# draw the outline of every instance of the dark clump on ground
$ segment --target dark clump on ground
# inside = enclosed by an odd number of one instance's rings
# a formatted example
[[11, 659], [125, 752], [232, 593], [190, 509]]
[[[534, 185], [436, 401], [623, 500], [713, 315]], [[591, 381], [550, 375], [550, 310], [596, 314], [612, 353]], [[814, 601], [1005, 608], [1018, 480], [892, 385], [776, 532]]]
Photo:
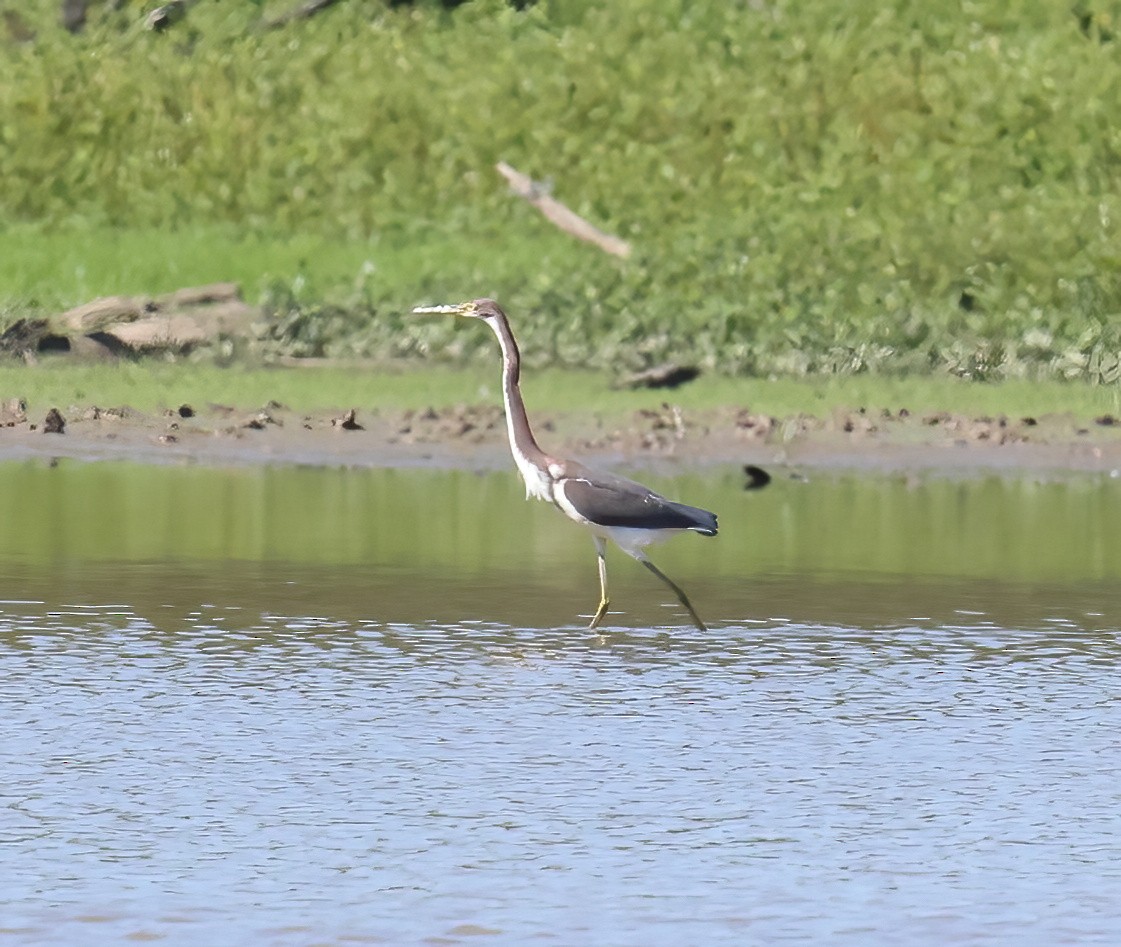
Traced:
[[51, 408], [47, 414], [43, 424], [43, 431], [46, 433], [55, 433], [60, 434], [65, 433], [66, 422], [62, 415], [57, 408]]

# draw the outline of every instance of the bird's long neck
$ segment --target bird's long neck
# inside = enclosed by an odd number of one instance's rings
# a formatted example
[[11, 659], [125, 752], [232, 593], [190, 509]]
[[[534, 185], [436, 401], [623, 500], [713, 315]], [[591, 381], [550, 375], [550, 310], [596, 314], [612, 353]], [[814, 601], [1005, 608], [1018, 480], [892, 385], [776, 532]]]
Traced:
[[[530, 495], [542, 495], [538, 485], [542, 476], [548, 477], [548, 459], [537, 443], [530, 426], [519, 386], [520, 376], [520, 352], [504, 313], [497, 318], [488, 321], [501, 347], [503, 358], [503, 395], [508, 435], [512, 454], [527, 484]], [[551, 494], [542, 498], [551, 499]]]

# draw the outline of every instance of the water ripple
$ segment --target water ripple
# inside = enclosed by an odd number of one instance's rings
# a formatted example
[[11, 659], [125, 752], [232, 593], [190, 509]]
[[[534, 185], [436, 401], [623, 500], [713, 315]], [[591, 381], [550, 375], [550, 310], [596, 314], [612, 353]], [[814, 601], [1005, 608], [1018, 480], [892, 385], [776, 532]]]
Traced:
[[870, 628], [790, 620], [729, 622], [705, 634], [677, 629], [532, 629], [485, 622], [388, 623], [326, 614], [201, 605], [152, 620], [150, 608], [12, 599], [0, 603], [0, 704], [5, 720], [0, 835], [5, 851], [4, 941], [37, 944], [119, 939], [292, 944], [341, 941], [522, 943], [545, 936], [562, 942], [735, 943], [793, 938], [859, 944], [871, 941], [1004, 943], [1013, 930], [1037, 942], [1121, 938], [1121, 914], [1112, 895], [1121, 880], [1121, 750], [1115, 675], [1120, 635], [1103, 617], [1056, 611], [1027, 627], [1006, 627], [976, 608]]

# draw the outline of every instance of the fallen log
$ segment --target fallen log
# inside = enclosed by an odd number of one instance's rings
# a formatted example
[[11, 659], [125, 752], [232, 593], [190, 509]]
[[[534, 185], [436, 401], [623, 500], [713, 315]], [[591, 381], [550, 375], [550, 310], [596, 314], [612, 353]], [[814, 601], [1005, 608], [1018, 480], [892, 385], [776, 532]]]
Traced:
[[133, 296], [103, 297], [73, 308], [49, 319], [26, 319], [15, 322], [0, 335], [0, 350], [25, 355], [48, 351], [67, 351], [76, 355], [114, 355], [156, 350], [181, 351], [227, 336], [250, 336], [252, 324], [263, 316], [260, 309], [245, 302], [236, 283], [216, 283], [198, 287], [189, 287], [155, 297]]

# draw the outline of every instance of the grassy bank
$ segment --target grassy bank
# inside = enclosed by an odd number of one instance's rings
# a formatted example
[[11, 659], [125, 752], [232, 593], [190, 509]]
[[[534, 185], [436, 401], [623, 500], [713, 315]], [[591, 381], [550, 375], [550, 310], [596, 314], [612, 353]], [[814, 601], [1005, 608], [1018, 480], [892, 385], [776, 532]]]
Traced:
[[[49, 407], [128, 406], [150, 413], [187, 403], [199, 408], [213, 402], [252, 410], [274, 400], [300, 412], [355, 407], [364, 412], [448, 407], [463, 404], [502, 404], [496, 364], [489, 369], [440, 366], [354, 366], [254, 369], [174, 364], [129, 364], [84, 366], [50, 362], [38, 366], [0, 365], [0, 401], [19, 396], [27, 400], [33, 416], [45, 413]], [[670, 402], [690, 411], [739, 406], [780, 417], [806, 413], [825, 418], [835, 408], [899, 411], [903, 407], [915, 414], [943, 411], [973, 415], [1037, 416], [1068, 412], [1084, 420], [1107, 413], [1121, 415], [1117, 389], [1076, 383], [1009, 381], [979, 384], [946, 377], [890, 378], [867, 376], [763, 380], [705, 377], [674, 392], [613, 390], [608, 375], [587, 371], [545, 369], [525, 378], [523, 388], [530, 412], [595, 412], [607, 418]]]
[[[642, 365], [671, 356], [687, 357], [726, 374], [944, 373], [979, 379], [1049, 377], [1115, 382], [1121, 377], [1121, 135], [1112, 102], [1121, 81], [1113, 3], [1083, 8], [1015, 0], [999, 5], [945, 0], [692, 5], [670, 0], [627, 3], [541, 2], [520, 12], [495, 0], [474, 0], [449, 13], [436, 6], [349, 2], [280, 30], [258, 31], [259, 17], [283, 5], [199, 1], [183, 22], [160, 34], [145, 32], [134, 5], [97, 16], [77, 38], [54, 25], [54, 5], [24, 15], [34, 38], [6, 42], [0, 60], [2, 216], [11, 227], [0, 243], [0, 319], [80, 301], [98, 293], [151, 291], [212, 279], [237, 279], [273, 313], [265, 336], [272, 349], [307, 354], [399, 355], [429, 349], [471, 351], [489, 342], [396, 318], [417, 302], [496, 295], [516, 313], [526, 353], [535, 362], [574, 366]], [[634, 246], [632, 257], [618, 261], [553, 231], [492, 169], [500, 159], [552, 184], [555, 196]]]

